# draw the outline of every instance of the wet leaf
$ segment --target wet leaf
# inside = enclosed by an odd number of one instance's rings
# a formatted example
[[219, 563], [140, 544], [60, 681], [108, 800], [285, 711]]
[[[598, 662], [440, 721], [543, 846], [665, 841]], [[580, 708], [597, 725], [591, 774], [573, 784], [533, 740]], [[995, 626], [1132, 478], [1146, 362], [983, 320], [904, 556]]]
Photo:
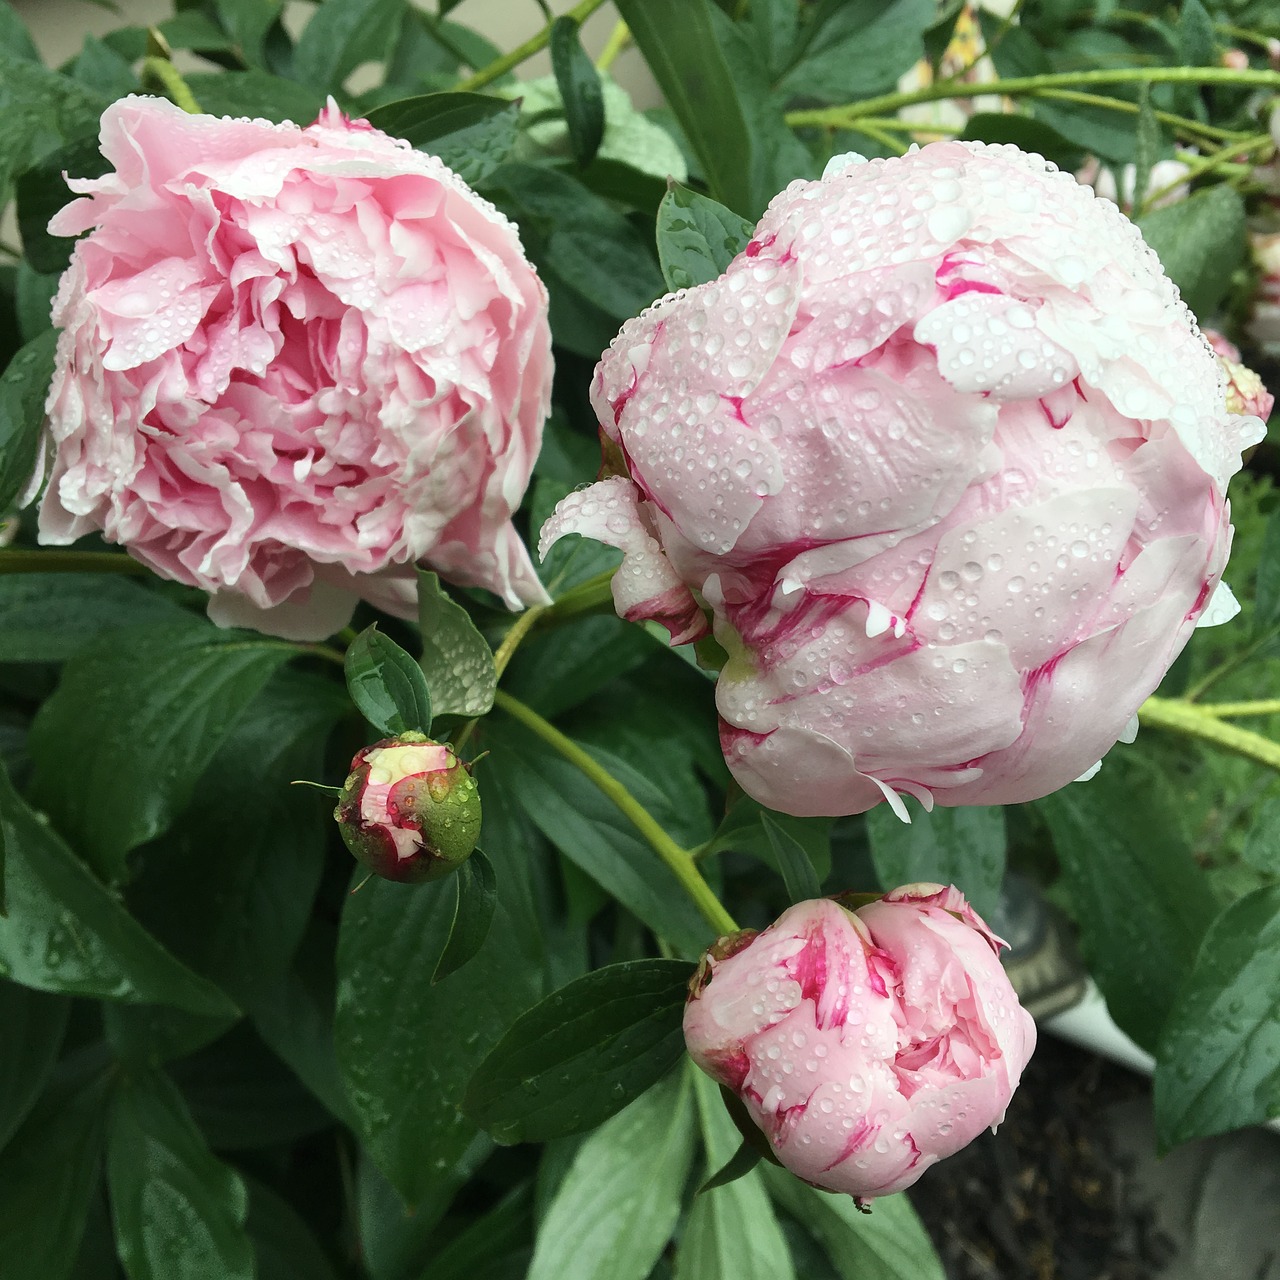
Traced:
[[437, 574], [419, 570], [419, 615], [423, 641], [422, 667], [430, 692], [435, 715], [483, 716], [491, 707], [497, 680], [492, 651], [463, 608], [450, 599], [441, 587]]

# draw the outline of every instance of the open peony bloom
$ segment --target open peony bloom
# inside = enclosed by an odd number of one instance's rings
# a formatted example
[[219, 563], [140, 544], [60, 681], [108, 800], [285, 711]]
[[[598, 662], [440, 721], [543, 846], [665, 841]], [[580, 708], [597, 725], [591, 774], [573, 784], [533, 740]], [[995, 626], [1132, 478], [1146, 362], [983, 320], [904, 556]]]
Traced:
[[[1153, 254], [1118, 208], [1039, 159], [1010, 147], [946, 141], [895, 159], [832, 165], [821, 182], [796, 182], [774, 200], [747, 247], [719, 279], [664, 299], [625, 325], [596, 369], [592, 397], [618, 473], [566, 498], [543, 529], [542, 548], [574, 531], [623, 549], [613, 595], [624, 617], [662, 620], [678, 643], [706, 633], [708, 615], [728, 658], [716, 688], [724, 753], [741, 786], [764, 805], [800, 816], [858, 813], [886, 798], [905, 816], [900, 792], [940, 805], [1011, 803], [1040, 797], [1085, 774], [1123, 734], [1208, 607], [1231, 542], [1225, 487], [1262, 423], [1227, 412], [1221, 369]], [[1231, 616], [1229, 592], [1212, 616]]]
[[55, 454], [39, 523], [43, 543], [67, 543], [95, 529], [165, 576], [212, 592], [211, 617], [299, 639], [321, 638], [345, 625], [359, 596], [404, 617], [415, 612], [414, 563], [420, 560], [458, 584], [488, 587], [514, 608], [546, 597], [510, 519], [527, 486], [548, 408], [552, 370], [546, 296], [511, 224], [439, 161], [329, 107], [310, 127], [188, 115], [162, 99], [131, 97], [107, 108], [100, 145], [115, 172], [68, 184], [85, 195], [53, 217], [54, 234], [91, 233], [79, 243], [54, 303], [53, 321], [63, 329], [47, 409]]
[[1036, 1042], [1034, 1021], [1021, 1007], [997, 957], [1003, 946], [955, 888], [916, 883], [852, 912], [828, 899], [794, 905], [765, 931], [728, 938], [704, 960], [685, 1009], [684, 1032], [690, 1055], [705, 1072], [737, 1095], [783, 1165], [816, 1186], [866, 1199], [899, 1191], [915, 1182], [926, 1169], [1000, 1122]]

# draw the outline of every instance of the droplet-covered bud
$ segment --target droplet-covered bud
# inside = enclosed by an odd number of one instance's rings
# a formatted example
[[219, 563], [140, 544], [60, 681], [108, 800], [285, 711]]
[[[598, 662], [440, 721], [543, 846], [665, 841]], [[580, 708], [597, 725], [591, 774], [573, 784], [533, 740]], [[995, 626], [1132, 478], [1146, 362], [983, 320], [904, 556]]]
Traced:
[[420, 733], [410, 733], [384, 740], [357, 752], [334, 814], [345, 842], [355, 857], [377, 876], [398, 882], [418, 883], [442, 878], [456, 869], [475, 849], [481, 826], [481, 805], [478, 790], [469, 770], [448, 745], [435, 742]]

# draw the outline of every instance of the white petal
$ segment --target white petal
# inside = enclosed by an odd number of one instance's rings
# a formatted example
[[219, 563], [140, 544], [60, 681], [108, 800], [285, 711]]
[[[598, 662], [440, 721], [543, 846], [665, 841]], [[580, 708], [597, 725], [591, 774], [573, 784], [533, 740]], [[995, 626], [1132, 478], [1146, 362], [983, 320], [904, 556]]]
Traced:
[[1195, 624], [1197, 628], [1220, 625], [1229, 621], [1239, 614], [1241, 607], [1230, 588], [1224, 581], [1219, 581], [1206, 607]]

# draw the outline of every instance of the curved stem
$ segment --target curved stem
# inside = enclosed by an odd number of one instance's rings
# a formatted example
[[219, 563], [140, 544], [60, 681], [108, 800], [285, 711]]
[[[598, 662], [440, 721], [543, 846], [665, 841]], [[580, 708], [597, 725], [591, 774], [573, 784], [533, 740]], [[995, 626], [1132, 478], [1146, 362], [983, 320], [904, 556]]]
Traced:
[[[538, 33], [509, 53], [497, 59], [454, 87], [456, 91], [462, 92], [475, 90], [500, 78], [515, 67], [544, 48], [549, 43], [551, 23]], [[582, 0], [564, 15], [572, 18], [580, 23], [604, 4], [606, 0]]]
[[142, 576], [149, 575], [151, 571], [140, 562], [125, 554], [114, 552], [6, 549], [0, 551], [0, 573], [79, 572], [115, 573]]
[[500, 679], [513, 654], [540, 616], [546, 613], [551, 606], [537, 605], [527, 609], [519, 615], [503, 638], [494, 654], [494, 664], [497, 677]]
[[495, 694], [495, 704], [534, 733], [593, 782], [619, 809], [673, 873], [718, 936], [735, 932], [738, 926], [698, 870], [689, 851], [677, 844], [622, 783], [605, 769], [588, 753], [525, 704], [500, 690]]
[[1280, 698], [1273, 699], [1199, 704], [1199, 708], [1204, 714], [1222, 718], [1280, 715]]
[[1220, 748], [1280, 771], [1280, 744], [1264, 736], [1224, 722], [1198, 705], [1183, 700], [1152, 697], [1143, 704], [1138, 713], [1140, 723], [1166, 729], [1209, 742]]
[[1036, 95], [1048, 90], [1069, 90], [1091, 85], [1128, 84], [1185, 84], [1238, 86], [1247, 88], [1280, 90], [1280, 72], [1255, 69], [1240, 70], [1220, 67], [1162, 67], [1101, 69], [1010, 78], [974, 84], [951, 80], [939, 82], [913, 91], [887, 94], [840, 106], [787, 113], [786, 122], [791, 125], [845, 126], [849, 121], [863, 117], [895, 113], [902, 107], [950, 98], [982, 96], [1015, 96]]
[[615, 570], [608, 570], [589, 579], [569, 590], [541, 613], [537, 621], [539, 626], [553, 626], [586, 613], [596, 612], [605, 609], [611, 612], [614, 608], [611, 585]]

